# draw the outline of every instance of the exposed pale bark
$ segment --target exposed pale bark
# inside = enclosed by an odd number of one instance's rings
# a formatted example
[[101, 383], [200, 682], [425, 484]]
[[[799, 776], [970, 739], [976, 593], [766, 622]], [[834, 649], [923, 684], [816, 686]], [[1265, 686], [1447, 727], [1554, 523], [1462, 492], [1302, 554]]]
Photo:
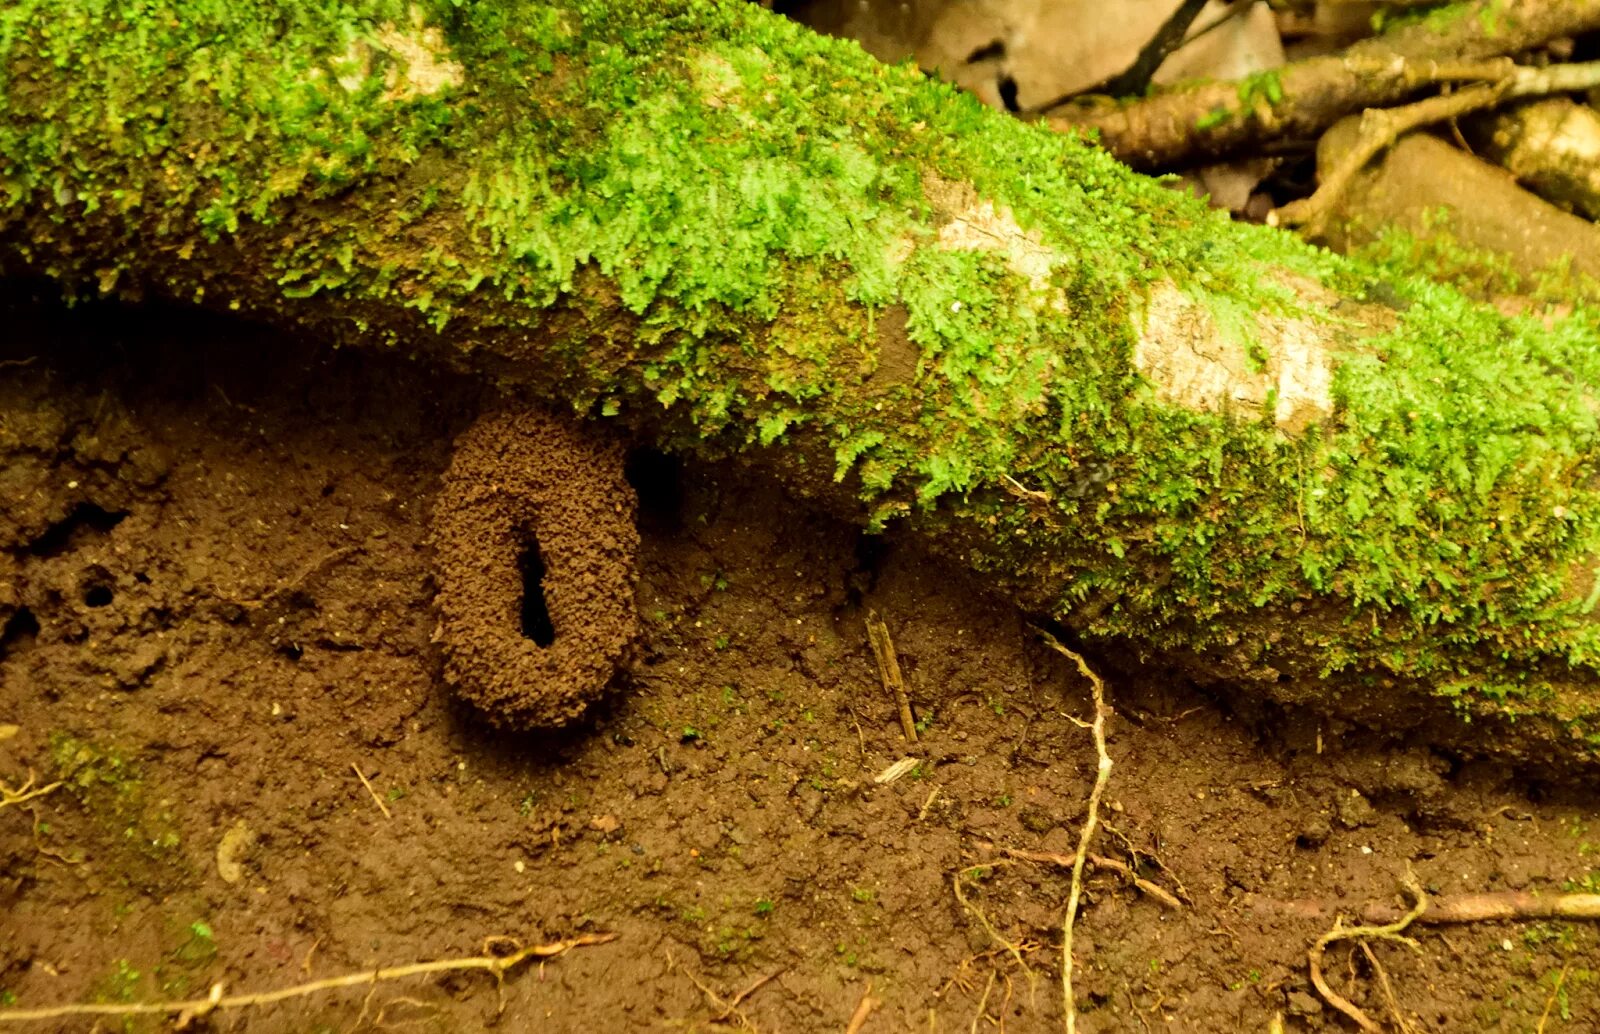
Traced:
[[909, 528], [1028, 607], [1103, 645], [1125, 643], [1269, 696], [1401, 725], [1456, 712], [1488, 723], [1440, 726], [1460, 746], [1590, 759], [1597, 743], [1600, 501], [1595, 468], [1600, 341], [1588, 319], [1510, 320], [1419, 278], [1344, 262], [1278, 233], [1233, 225], [1088, 149], [737, 2], [422, 4], [191, 0], [116, 10], [88, 0], [25, 0], [3, 14], [0, 235], [8, 271], [51, 274], [71, 290], [182, 298], [361, 345], [424, 351], [499, 378], [507, 387], [706, 456], [733, 456], [850, 520]]

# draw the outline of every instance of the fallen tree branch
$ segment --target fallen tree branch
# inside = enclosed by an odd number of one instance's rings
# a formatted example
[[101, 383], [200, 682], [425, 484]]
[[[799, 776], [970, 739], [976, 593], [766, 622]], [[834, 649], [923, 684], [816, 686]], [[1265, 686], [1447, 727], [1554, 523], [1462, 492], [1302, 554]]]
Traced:
[[466, 971], [483, 971], [491, 973], [500, 987], [507, 972], [530, 960], [554, 958], [574, 948], [607, 943], [618, 938], [616, 933], [586, 935], [517, 949], [504, 956], [484, 955], [405, 964], [317, 980], [267, 992], [227, 995], [221, 982], [213, 985], [207, 997], [196, 999], [122, 1003], [82, 1003], [33, 1008], [0, 1008], [0, 1024], [34, 1022], [78, 1016], [176, 1015], [179, 1030], [214, 1012], [256, 1008], [319, 993], [427, 975]]
[[1310, 58], [1240, 81], [1193, 84], [1120, 106], [1080, 99], [1045, 112], [1051, 125], [1059, 129], [1094, 129], [1105, 148], [1135, 167], [1148, 170], [1223, 156], [1269, 141], [1290, 138], [1311, 139], [1343, 117], [1365, 109], [1390, 106], [1403, 101], [1425, 86], [1448, 79], [1462, 66], [1535, 48], [1551, 40], [1600, 29], [1600, 0], [1478, 0], [1460, 7], [1448, 21], [1429, 19], [1356, 44], [1340, 54]]

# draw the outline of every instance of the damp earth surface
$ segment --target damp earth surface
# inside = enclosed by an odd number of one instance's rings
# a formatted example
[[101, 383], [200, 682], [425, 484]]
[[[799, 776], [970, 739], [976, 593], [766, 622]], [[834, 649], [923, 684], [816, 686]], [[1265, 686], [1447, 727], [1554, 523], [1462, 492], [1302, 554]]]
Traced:
[[[11, 295], [0, 363], [0, 782], [59, 787], [0, 811], [0, 1007], [141, 1001], [271, 989], [382, 966], [604, 934], [615, 937], [515, 971], [499, 990], [484, 973], [457, 973], [318, 995], [203, 1020], [220, 1030], [842, 1031], [867, 996], [877, 1001], [861, 1031], [1060, 1030], [1060, 926], [1071, 875], [1047, 858], [1073, 854], [1095, 768], [1088, 686], [1021, 613], [906, 543], [833, 523], [730, 468], [682, 463], [628, 443], [592, 442], [622, 471], [542, 480], [553, 506], [612, 504], [614, 548], [637, 551], [621, 626], [564, 620], [552, 556], [530, 559], [526, 514], [500, 512], [500, 538], [435, 530], [457, 440], [504, 403], [487, 383], [400, 358], [336, 351], [245, 325], [157, 309], [61, 308]], [[1075, 940], [1080, 1031], [1346, 1029], [1309, 984], [1305, 952], [1339, 915], [1398, 904], [1408, 866], [1432, 894], [1600, 889], [1600, 823], [1595, 795], [1379, 734], [1207, 695], [1151, 662], [1098, 655], [1115, 711], [1107, 747], [1115, 762]], [[1374, 946], [1413, 1030], [1600, 1030], [1600, 956], [1593, 924], [1545, 922], [1416, 928], [1417, 948]], [[462, 565], [498, 572], [499, 651], [577, 650], [603, 633], [615, 674], [560, 732], [522, 733], [489, 719], [498, 698], [454, 691], [446, 585]], [[884, 617], [909, 687], [919, 741], [908, 743], [866, 637], [868, 611]], [[1373, 1016], [1389, 1009], [1369, 961], [1333, 948], [1329, 979]], [[164, 1030], [158, 1020], [79, 1018], [21, 1030]], [[1173, 897], [1169, 904], [1133, 885], [1135, 875]]]

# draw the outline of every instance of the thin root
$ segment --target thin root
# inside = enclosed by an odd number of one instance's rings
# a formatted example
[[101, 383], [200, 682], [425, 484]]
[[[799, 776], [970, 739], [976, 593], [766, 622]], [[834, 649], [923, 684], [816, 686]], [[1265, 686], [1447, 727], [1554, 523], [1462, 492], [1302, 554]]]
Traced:
[[951, 879], [955, 895], [962, 907], [973, 915], [994, 943], [1010, 955], [1028, 978], [1031, 1000], [1035, 983], [1035, 975], [1024, 959], [1021, 945], [1009, 941], [998, 932], [981, 909], [966, 898], [962, 886], [962, 876], [979, 868], [993, 868], [1002, 863], [993, 862], [980, 866], [970, 866], [957, 871]]
[[860, 1034], [873, 1010], [881, 1004], [880, 1000], [871, 996], [872, 986], [869, 980], [856, 1007], [845, 1028], [845, 1034]]
[[319, 993], [432, 974], [479, 970], [491, 973], [499, 986], [508, 972], [529, 960], [553, 958], [577, 947], [604, 944], [618, 938], [616, 933], [586, 935], [555, 942], [522, 947], [504, 956], [485, 955], [406, 964], [318, 980], [273, 991], [238, 995], [225, 995], [222, 983], [214, 984], [206, 998], [147, 1002], [70, 1004], [46, 1007], [0, 1010], [0, 1024], [32, 1022], [78, 1016], [176, 1015], [176, 1029], [185, 1029], [199, 1019], [215, 1012], [259, 1007]]
[[1418, 950], [1417, 942], [1403, 935], [1404, 931], [1428, 910], [1429, 899], [1413, 874], [1408, 872], [1403, 885], [1413, 895], [1414, 906], [1395, 922], [1379, 926], [1345, 926], [1342, 919], [1336, 919], [1333, 927], [1319, 938], [1308, 953], [1308, 966], [1312, 982], [1323, 999], [1370, 1034], [1378, 1034], [1383, 1029], [1357, 1006], [1331, 988], [1322, 972], [1322, 961], [1329, 946], [1340, 941], [1390, 940], [1404, 944], [1414, 950]]
[[1104, 683], [1082, 656], [1066, 647], [1052, 636], [1045, 635], [1046, 643], [1076, 664], [1080, 672], [1091, 684], [1094, 704], [1094, 718], [1089, 725], [1098, 759], [1096, 776], [1088, 801], [1086, 814], [1073, 862], [1068, 902], [1063, 921], [1062, 980], [1064, 1027], [1068, 1034], [1075, 1034], [1077, 1017], [1073, 989], [1073, 933], [1076, 915], [1082, 894], [1083, 873], [1099, 818], [1099, 806], [1110, 777], [1113, 763], [1107, 749], [1105, 729], [1111, 710], [1107, 703]]
[[19, 805], [28, 801], [47, 795], [62, 785], [62, 781], [57, 781], [42, 787], [35, 788], [36, 776], [30, 768], [26, 781], [19, 786], [14, 788], [0, 782], [0, 808], [12, 805]]

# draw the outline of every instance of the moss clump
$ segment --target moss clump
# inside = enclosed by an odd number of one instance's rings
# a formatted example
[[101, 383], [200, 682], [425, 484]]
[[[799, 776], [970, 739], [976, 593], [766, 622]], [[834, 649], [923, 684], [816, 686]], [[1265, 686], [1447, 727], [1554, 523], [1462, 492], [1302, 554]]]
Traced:
[[130, 761], [120, 750], [58, 732], [50, 739], [50, 755], [56, 779], [63, 781], [63, 789], [81, 804], [103, 842], [71, 845], [74, 852], [93, 854], [108, 846], [116, 860], [117, 876], [135, 890], [158, 892], [173, 881], [175, 866], [181, 867], [180, 840], [173, 801], [154, 798], [138, 765]]

